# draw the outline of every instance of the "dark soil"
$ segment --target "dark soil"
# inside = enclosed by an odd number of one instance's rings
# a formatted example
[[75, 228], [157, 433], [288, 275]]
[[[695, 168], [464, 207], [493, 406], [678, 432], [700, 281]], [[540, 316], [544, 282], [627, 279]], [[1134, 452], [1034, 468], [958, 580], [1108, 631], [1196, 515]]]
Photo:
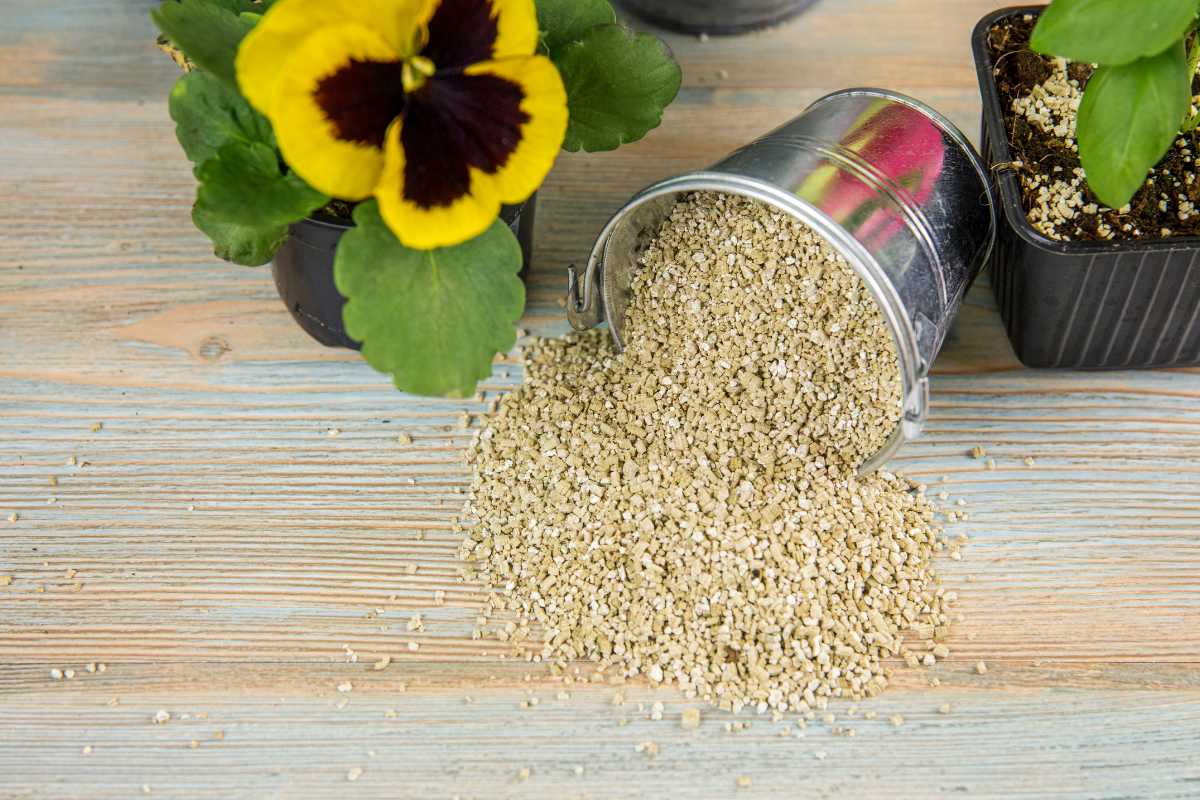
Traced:
[[333, 199], [325, 206], [317, 211], [315, 216], [331, 218], [348, 223], [352, 222], [353, 209], [359, 204], [336, 199]]
[[[1055, 166], [1069, 176], [1080, 164], [1078, 155], [1065, 141], [1043, 131], [1012, 111], [1012, 99], [1029, 95], [1032, 89], [1050, 76], [1053, 60], [1029, 50], [1028, 44], [1036, 19], [1027, 22], [1021, 15], [998, 22], [989, 33], [987, 44], [1000, 96], [1013, 159], [1022, 163], [1021, 169], [1049, 177], [1055, 173]], [[1178, 216], [1178, 194], [1186, 194], [1190, 201], [1200, 206], [1200, 179], [1188, 184], [1184, 177], [1197, 171], [1193, 157], [1173, 146], [1149, 175], [1153, 185], [1145, 185], [1132, 199], [1127, 213], [1110, 210], [1095, 214], [1080, 213], [1072, 221], [1075, 229], [1058, 231], [1072, 240], [1085, 241], [1104, 240], [1096, 231], [1100, 222], [1106, 222], [1118, 239], [1162, 239], [1161, 229], [1170, 229], [1172, 238], [1183, 236], [1200, 236], [1200, 213], [1181, 221]], [[1068, 67], [1069, 76], [1084, 86], [1092, 71], [1090, 65], [1072, 63]], [[1037, 205], [1036, 192], [1025, 180], [1021, 182], [1023, 205], [1027, 212]], [[1200, 135], [1193, 131], [1179, 136], [1187, 140], [1192, 154], [1200, 153]], [[1088, 202], [1103, 206], [1085, 187]], [[1200, 81], [1193, 79], [1193, 94], [1200, 94]], [[1167, 210], [1160, 209], [1162, 199], [1168, 199]], [[1123, 230], [1128, 224], [1133, 230]]]

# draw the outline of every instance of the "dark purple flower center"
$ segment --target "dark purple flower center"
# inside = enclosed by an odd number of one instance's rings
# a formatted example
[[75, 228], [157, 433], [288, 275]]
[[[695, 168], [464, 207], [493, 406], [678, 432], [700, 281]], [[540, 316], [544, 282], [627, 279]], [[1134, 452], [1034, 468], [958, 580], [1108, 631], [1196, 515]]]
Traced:
[[405, 110], [405, 98], [401, 77], [401, 61], [367, 61], [351, 60], [337, 71], [320, 81], [315, 92], [315, 99], [327, 118], [335, 125], [337, 139], [377, 147], [383, 147], [386, 132], [392, 121]]
[[406, 156], [405, 173], [405, 197], [423, 207], [447, 206], [469, 193], [471, 166], [487, 174], [494, 174], [505, 165], [520, 142], [521, 128], [531, 118], [519, 107], [525, 94], [519, 85], [490, 74], [466, 75], [460, 74], [438, 74], [411, 98], [405, 114], [401, 137]]

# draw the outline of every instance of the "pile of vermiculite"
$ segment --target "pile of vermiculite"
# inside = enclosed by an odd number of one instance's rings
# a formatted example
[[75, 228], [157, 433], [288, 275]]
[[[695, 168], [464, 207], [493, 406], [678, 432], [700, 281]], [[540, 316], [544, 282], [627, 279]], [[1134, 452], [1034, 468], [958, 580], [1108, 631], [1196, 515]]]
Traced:
[[479, 578], [498, 589], [492, 606], [517, 613], [498, 633], [509, 641], [541, 628], [544, 660], [597, 659], [615, 671], [678, 685], [688, 694], [736, 711], [746, 704], [783, 711], [823, 707], [829, 696], [863, 697], [876, 694], [887, 682], [880, 659], [897, 654], [916, 660], [901, 639], [906, 632], [925, 638], [924, 664], [945, 655], [946, 603], [930, 563], [940, 546], [934, 509], [908, 480], [884, 472], [858, 476], [855, 468], [884, 444], [900, 417], [900, 383], [895, 349], [876, 305], [845, 260], [805, 226], [769, 207], [738, 197], [698, 193], [679, 203], [639, 261], [625, 328], [627, 351], [617, 356], [604, 331], [539, 342], [529, 350], [527, 383], [505, 399], [469, 453], [475, 474], [463, 554]]

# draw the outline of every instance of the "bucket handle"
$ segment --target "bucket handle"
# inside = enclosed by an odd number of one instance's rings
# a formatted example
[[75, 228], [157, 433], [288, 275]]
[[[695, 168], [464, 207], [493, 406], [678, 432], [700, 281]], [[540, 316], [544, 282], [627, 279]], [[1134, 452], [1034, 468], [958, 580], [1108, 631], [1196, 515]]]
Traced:
[[600, 324], [604, 318], [603, 304], [598, 290], [599, 274], [602, 267], [597, 259], [593, 259], [584, 273], [581, 280], [576, 266], [572, 264], [567, 267], [568, 278], [567, 293], [567, 318], [573, 329], [581, 331], [590, 329]]

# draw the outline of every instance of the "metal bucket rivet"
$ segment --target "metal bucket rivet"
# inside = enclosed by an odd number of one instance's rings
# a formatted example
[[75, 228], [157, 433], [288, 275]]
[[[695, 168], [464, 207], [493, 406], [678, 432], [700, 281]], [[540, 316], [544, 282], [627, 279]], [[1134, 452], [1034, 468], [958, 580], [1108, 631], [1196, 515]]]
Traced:
[[700, 190], [742, 195], [768, 203], [804, 222], [837, 249], [857, 272], [880, 307], [895, 342], [903, 384], [903, 418], [882, 449], [862, 466], [864, 471], [877, 469], [906, 441], [920, 435], [930, 407], [928, 373], [969, 286], [990, 256], [996, 233], [992, 188], [981, 159], [961, 132], [942, 115], [915, 99], [879, 89], [846, 89], [813, 102], [798, 118], [735, 152], [711, 168], [660, 181], [637, 194], [611, 218], [599, 236], [583, 274], [569, 271], [568, 319], [577, 330], [608, 322], [617, 349], [624, 348], [623, 327], [631, 272], [648, 237], [652, 236], [681, 195]]

